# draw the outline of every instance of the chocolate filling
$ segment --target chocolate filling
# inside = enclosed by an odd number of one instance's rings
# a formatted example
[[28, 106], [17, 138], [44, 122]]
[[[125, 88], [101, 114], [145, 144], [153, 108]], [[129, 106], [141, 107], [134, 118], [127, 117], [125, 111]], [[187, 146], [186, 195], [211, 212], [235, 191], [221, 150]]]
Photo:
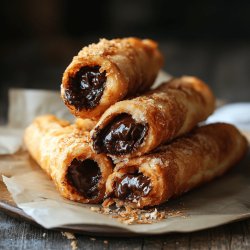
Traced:
[[74, 76], [69, 78], [69, 82], [67, 87], [65, 90], [65, 99], [67, 103], [74, 106], [77, 110], [88, 109], [92, 109], [98, 105], [103, 93], [105, 87], [106, 77], [106, 71], [102, 72], [99, 71], [100, 67], [96, 66], [91, 67], [87, 66], [81, 68]]
[[109, 153], [113, 155], [121, 155], [129, 153], [136, 149], [142, 142], [148, 130], [148, 126], [145, 124], [137, 123], [130, 115], [126, 114], [120, 114], [108, 125], [103, 129], [97, 132], [96, 136], [97, 137], [93, 138], [94, 144], [94, 149], [99, 153], [103, 152], [104, 153]]
[[123, 175], [121, 179], [119, 179], [115, 182], [114, 189], [114, 190], [111, 196], [118, 198], [122, 200], [131, 200], [129, 201], [137, 200], [142, 197], [147, 195], [151, 190], [152, 189], [150, 179], [141, 173], [135, 172], [137, 173]]
[[101, 177], [101, 173], [97, 163], [94, 160], [88, 159], [82, 161], [77, 159], [74, 159], [68, 169], [67, 175], [67, 179], [72, 186], [77, 190], [77, 192], [87, 198], [93, 198], [97, 196], [99, 191], [98, 188], [98, 183]]

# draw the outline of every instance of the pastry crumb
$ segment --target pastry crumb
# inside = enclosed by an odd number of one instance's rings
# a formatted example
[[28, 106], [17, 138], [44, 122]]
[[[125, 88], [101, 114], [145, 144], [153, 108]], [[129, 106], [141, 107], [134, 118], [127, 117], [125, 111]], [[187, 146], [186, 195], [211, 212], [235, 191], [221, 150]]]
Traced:
[[77, 250], [78, 249], [77, 242], [78, 241], [74, 240], [71, 242], [71, 246], [72, 250]]
[[61, 232], [61, 234], [69, 240], [75, 240], [76, 239], [75, 235], [69, 232]]
[[71, 249], [74, 250], [78, 249], [77, 242], [76, 238], [74, 234], [69, 232], [61, 232], [61, 234], [69, 240], [72, 240], [70, 246], [71, 244]]
[[128, 225], [137, 224], [150, 224], [158, 222], [168, 218], [175, 217], [180, 217], [185, 218], [187, 217], [184, 210], [183, 206], [184, 205], [180, 203], [181, 207], [177, 209], [176, 208], [174, 209], [162, 206], [155, 208], [143, 209], [139, 209], [128, 207], [117, 207], [113, 208], [101, 207], [99, 209], [91, 210], [101, 214], [108, 215], [116, 219], [120, 222]]
[[91, 211], [97, 212], [100, 211], [100, 207], [91, 207], [91, 209], [90, 207]]

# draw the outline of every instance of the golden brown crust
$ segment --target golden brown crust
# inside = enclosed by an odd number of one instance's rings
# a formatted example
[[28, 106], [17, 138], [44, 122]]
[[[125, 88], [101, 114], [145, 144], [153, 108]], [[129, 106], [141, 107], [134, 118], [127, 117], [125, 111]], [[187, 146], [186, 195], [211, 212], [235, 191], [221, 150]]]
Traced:
[[76, 126], [80, 129], [84, 131], [91, 131], [96, 124], [97, 122], [93, 120], [89, 119], [76, 118], [75, 123]]
[[[102, 39], [96, 44], [92, 44], [87, 47], [84, 47], [72, 61], [65, 71], [63, 76], [61, 88], [61, 95], [72, 114], [78, 117], [95, 119], [99, 118], [106, 109], [113, 104], [125, 98], [149, 89], [153, 83], [163, 62], [163, 58], [157, 47], [157, 44], [153, 41], [148, 39], [144, 40], [136, 38], [126, 38], [122, 39], [116, 39], [110, 40]], [[69, 84], [69, 78], [74, 76], [78, 72], [80, 68], [85, 66], [100, 66], [100, 72], [106, 71], [107, 80], [105, 86], [104, 92], [99, 103], [95, 108], [89, 109], [78, 110], [72, 105], [68, 104], [65, 98], [65, 90]]]
[[116, 103], [107, 110], [100, 119], [95, 127], [91, 132], [91, 137], [94, 141], [97, 136], [99, 131], [109, 124], [116, 116], [122, 113], [130, 114], [136, 122], [141, 123], [148, 124], [149, 129], [143, 143], [139, 147], [129, 154], [118, 156], [110, 155], [114, 160], [118, 161], [123, 158], [138, 156], [142, 155], [151, 151], [158, 146], [188, 132], [200, 122], [204, 120], [214, 111], [215, 105], [215, 99], [209, 87], [201, 80], [195, 77], [188, 76], [184, 76], [179, 78], [174, 78], [168, 82], [163, 84], [156, 89], [151, 91], [146, 94], [130, 100], [126, 100]]
[[[70, 125], [68, 122], [57, 119], [54, 115], [44, 115], [46, 116], [41, 116], [35, 119], [31, 125], [25, 130], [24, 139], [25, 143], [30, 154], [41, 167], [52, 179], [62, 196], [71, 200], [86, 203], [97, 203], [102, 200], [105, 192], [105, 185], [107, 178], [112, 172], [112, 164], [108, 158], [103, 154], [97, 155], [92, 151], [89, 145], [89, 133], [80, 129], [75, 125]], [[102, 176], [98, 185], [99, 192], [98, 196], [92, 199], [88, 199], [82, 195], [78, 193], [76, 189], [69, 183], [66, 177], [68, 167], [75, 158], [80, 160], [91, 159], [98, 163]]]
[[105, 201], [103, 205], [108, 205], [113, 202], [122, 205], [140, 208], [147, 206], [151, 206], [160, 204], [168, 200], [169, 198], [178, 196], [191, 189], [207, 182], [223, 174], [243, 157], [247, 150], [247, 140], [234, 126], [222, 123], [217, 123], [197, 128], [188, 135], [184, 137], [177, 139], [168, 145], [158, 148], [156, 152], [136, 158], [130, 159], [129, 161], [119, 163], [114, 170], [113, 174], [109, 176], [106, 186], [106, 194], [111, 195], [115, 180], [133, 169], [138, 170], [151, 179], [152, 189], [148, 195], [139, 199], [138, 202], [131, 202], [112, 198]]

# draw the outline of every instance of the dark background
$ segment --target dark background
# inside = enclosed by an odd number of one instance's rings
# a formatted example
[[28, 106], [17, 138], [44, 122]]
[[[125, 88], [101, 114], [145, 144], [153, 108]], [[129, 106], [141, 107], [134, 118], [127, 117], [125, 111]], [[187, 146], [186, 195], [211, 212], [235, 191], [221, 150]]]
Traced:
[[97, 42], [100, 37], [111, 38], [129, 36], [137, 36], [143, 38], [151, 38], [157, 40], [166, 59], [164, 69], [171, 74], [176, 76], [185, 74], [196, 75], [206, 81], [213, 89], [217, 97], [233, 102], [240, 101], [250, 101], [250, 1], [216, 1], [206, 0], [202, 1], [126, 0], [87, 1], [73, 0], [45, 0], [41, 1], [35, 0], [1, 0], [0, 19], [1, 31], [0, 48], [1, 58], [0, 67], [1, 73], [0, 82], [1, 100], [0, 117], [6, 116], [7, 94], [8, 88], [16, 87], [52, 89], [59, 89], [62, 73], [73, 57], [81, 48], [91, 42]]

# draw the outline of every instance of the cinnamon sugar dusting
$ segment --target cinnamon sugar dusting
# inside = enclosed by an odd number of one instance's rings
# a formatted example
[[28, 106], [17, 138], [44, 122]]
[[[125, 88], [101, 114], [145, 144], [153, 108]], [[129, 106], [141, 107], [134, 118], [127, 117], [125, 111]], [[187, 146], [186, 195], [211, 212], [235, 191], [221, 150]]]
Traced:
[[161, 206], [148, 209], [134, 209], [130, 207], [120, 207], [116, 208], [100, 207], [91, 207], [91, 210], [100, 214], [108, 215], [109, 216], [116, 219], [120, 222], [128, 225], [139, 224], [151, 224], [156, 223], [165, 219], [176, 217], [181, 217], [186, 219], [187, 215], [183, 206], [183, 204], [179, 204], [181, 205], [176, 209], [170, 208], [165, 206]]
[[[127, 50], [127, 52], [131, 52], [130, 50], [134, 50], [133, 49], [132, 43], [133, 39], [116, 39], [110, 40], [104, 39], [100, 39], [99, 43], [95, 43], [88, 45], [90, 46], [85, 47], [79, 52], [79, 56], [104, 56], [113, 55], [119, 50]], [[131, 56], [131, 54], [129, 53], [128, 54]]]

